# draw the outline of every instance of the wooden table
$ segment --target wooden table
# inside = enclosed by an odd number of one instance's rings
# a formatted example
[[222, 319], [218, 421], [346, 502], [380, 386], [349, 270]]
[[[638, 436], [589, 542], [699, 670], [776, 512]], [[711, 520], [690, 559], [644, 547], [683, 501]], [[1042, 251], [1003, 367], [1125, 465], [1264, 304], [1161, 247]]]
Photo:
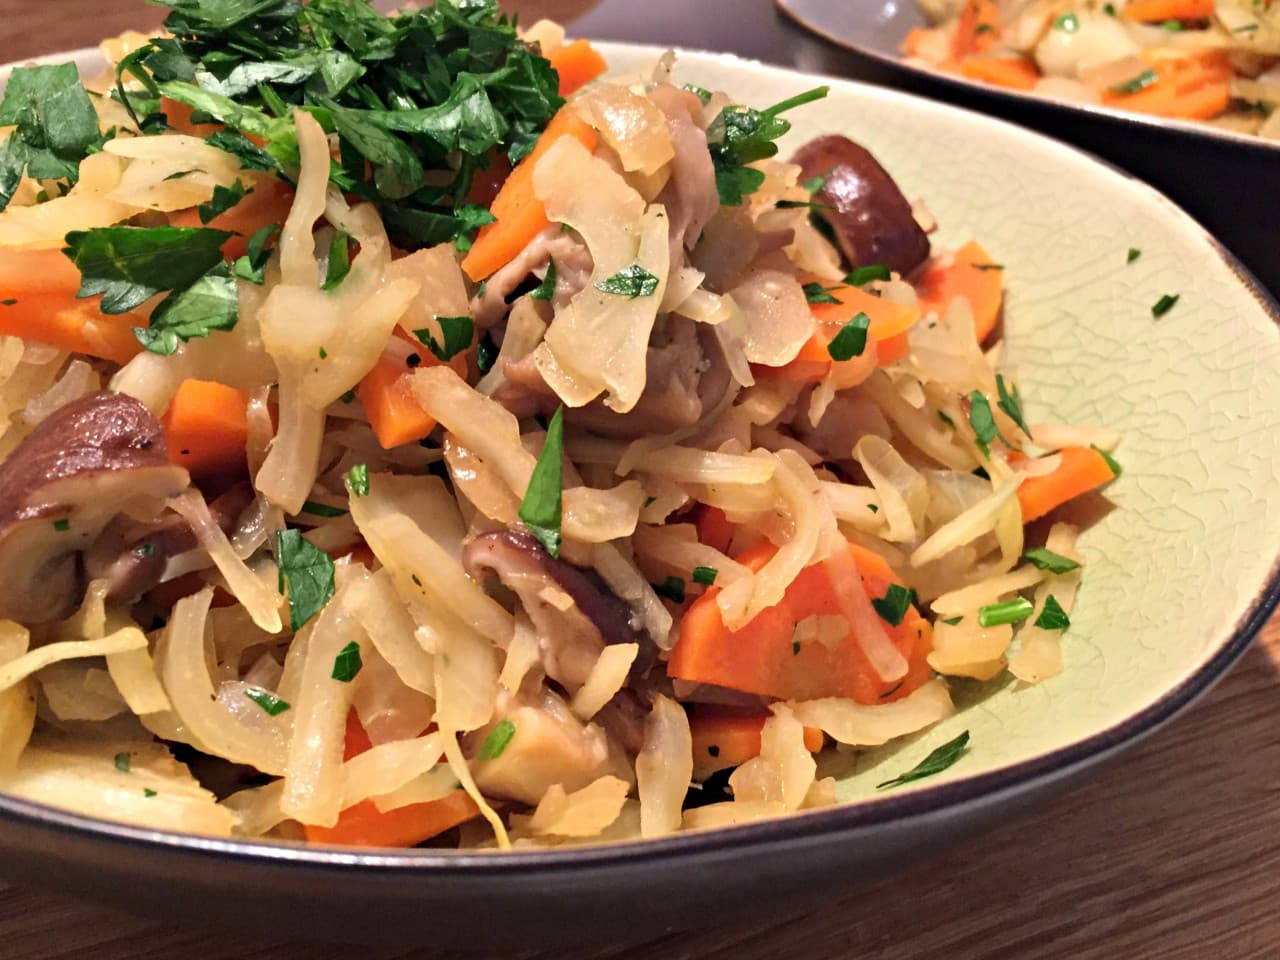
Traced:
[[[818, 901], [804, 914], [730, 927], [710, 925], [700, 932], [637, 944], [555, 954], [556, 960], [663, 958], [667, 960], [773, 960], [779, 958], [894, 960], [1054, 960], [1144, 960], [1238, 960], [1280, 957], [1280, 744], [1279, 621], [1271, 622], [1256, 645], [1215, 691], [1186, 715], [1079, 786], [983, 837], [962, 842], [938, 857], [871, 885]], [[444, 960], [439, 952], [280, 943], [139, 920], [20, 886], [0, 885], [0, 955], [9, 960], [56, 958], [198, 960], [379, 960], [422, 955]], [[0, 0], [5, 42], [1, 59], [17, 59], [88, 44], [111, 32], [159, 23], [160, 12], [135, 0]], [[796, 44], [809, 43], [778, 26], [765, 3], [731, 0], [744, 13], [732, 19], [708, 15], [725, 0], [647, 0], [643, 22], [633, 25], [655, 41], [674, 28], [660, 8], [685, 9], [696, 31], [735, 23], [740, 33], [721, 37], [747, 54], [769, 48], [776, 36]], [[627, 0], [543, 0], [520, 4], [526, 13], [552, 10], [566, 16], [594, 7], [583, 22], [593, 32], [618, 36], [628, 26], [614, 14]]]

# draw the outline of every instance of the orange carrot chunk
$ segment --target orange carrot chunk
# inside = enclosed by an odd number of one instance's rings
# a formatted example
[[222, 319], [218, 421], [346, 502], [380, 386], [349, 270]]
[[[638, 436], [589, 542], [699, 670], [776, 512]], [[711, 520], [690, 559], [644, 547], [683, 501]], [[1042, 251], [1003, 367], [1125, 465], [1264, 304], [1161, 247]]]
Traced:
[[247, 467], [246, 445], [248, 437], [247, 408], [250, 398], [246, 392], [217, 382], [194, 380], [186, 380], [180, 385], [162, 419], [170, 461], [187, 468], [196, 480], [244, 471]]
[[99, 310], [100, 297], [78, 300], [71, 294], [40, 294], [0, 297], [0, 335], [14, 336], [123, 364], [139, 353], [142, 348], [132, 332], [133, 327], [146, 327], [148, 323], [145, 317], [135, 314], [104, 315]]
[[966, 0], [959, 16], [952, 42], [952, 58], [957, 61], [963, 61], [974, 54], [984, 52], [994, 45], [999, 36], [999, 15], [998, 8], [994, 0]]
[[559, 93], [563, 98], [568, 96], [607, 70], [607, 63], [603, 58], [586, 39], [580, 39], [564, 45], [548, 58], [552, 67], [559, 75]]
[[1129, 83], [1101, 90], [1101, 99], [1106, 105], [1164, 117], [1184, 119], [1211, 119], [1225, 112], [1230, 102], [1230, 82], [1234, 73], [1225, 51], [1207, 51], [1199, 53], [1175, 56], [1147, 56], [1148, 68]]
[[[850, 634], [832, 645], [816, 642], [796, 643], [795, 625], [813, 616], [840, 616], [840, 602], [823, 564], [806, 567], [787, 589], [781, 601], [733, 632], [724, 625], [716, 599], [720, 588], [712, 586], [688, 608], [681, 621], [679, 637], [667, 667], [669, 676], [694, 682], [712, 684], [780, 699], [812, 699], [830, 696], [851, 698], [862, 704], [875, 704], [906, 695], [921, 685], [931, 674], [925, 659], [931, 647], [931, 626], [911, 607], [898, 627], [884, 624], [887, 635], [910, 664], [907, 676], [901, 683], [886, 684], [875, 674], [857, 638]], [[881, 598], [896, 579], [883, 558], [853, 544], [848, 546], [869, 597]], [[753, 570], [759, 570], [777, 549], [765, 542], [743, 552], [737, 559]]]
[[[363, 405], [366, 416], [383, 449], [389, 449], [420, 440], [434, 429], [436, 422], [418, 402], [412, 391], [410, 377], [415, 368], [439, 365], [442, 361], [398, 328], [382, 357], [356, 388], [356, 394]], [[462, 376], [466, 375], [466, 354], [458, 354], [449, 363]]]
[[1034, 62], [1024, 57], [970, 57], [961, 64], [961, 73], [968, 77], [1006, 88], [1020, 90], [1031, 90], [1040, 78], [1040, 74]]
[[[695, 778], [702, 778], [719, 770], [738, 766], [760, 754], [762, 729], [770, 714], [745, 712], [731, 707], [698, 704], [693, 706], [690, 721], [693, 749]], [[812, 753], [822, 749], [824, 739], [822, 731], [816, 728], [806, 727], [804, 731], [805, 747]]]
[[294, 197], [294, 191], [289, 185], [272, 178], [260, 177], [254, 181], [253, 189], [238, 203], [205, 224], [200, 220], [197, 207], [173, 212], [169, 217], [171, 225], [182, 227], [205, 227], [229, 231], [235, 234], [221, 247], [225, 256], [233, 260], [245, 254], [249, 238], [261, 227], [274, 223], [283, 223], [289, 213]]
[[537, 163], [556, 141], [565, 136], [573, 136], [589, 150], [594, 150], [597, 142], [597, 132], [568, 106], [554, 116], [540, 137], [532, 152], [517, 165], [503, 185], [490, 209], [496, 221], [481, 229], [462, 264], [463, 269], [472, 280], [478, 282], [488, 277], [512, 260], [538, 233], [549, 225], [545, 208], [533, 193], [533, 172]]
[[1085, 447], [1069, 447], [1060, 451], [1061, 463], [1052, 473], [1025, 478], [1017, 493], [1024, 523], [1032, 522], [1073, 498], [1102, 486], [1114, 479], [1116, 474], [1106, 456], [1096, 449]]
[[1193, 21], [1208, 20], [1215, 14], [1215, 0], [1129, 0], [1121, 14], [1124, 19], [1137, 22]]
[[368, 799], [343, 810], [334, 827], [304, 826], [305, 839], [312, 843], [332, 845], [405, 848], [414, 846], [472, 819], [479, 815], [479, 808], [465, 791], [458, 789], [438, 800], [409, 805], [385, 812], [381, 811]]
[[1003, 283], [1002, 272], [982, 246], [975, 241], [970, 241], [955, 252], [951, 266], [931, 266], [916, 284], [920, 307], [925, 313], [932, 311], [944, 317], [955, 299], [962, 296], [967, 298], [973, 313], [976, 337], [980, 343], [990, 336], [998, 321], [1003, 295]]

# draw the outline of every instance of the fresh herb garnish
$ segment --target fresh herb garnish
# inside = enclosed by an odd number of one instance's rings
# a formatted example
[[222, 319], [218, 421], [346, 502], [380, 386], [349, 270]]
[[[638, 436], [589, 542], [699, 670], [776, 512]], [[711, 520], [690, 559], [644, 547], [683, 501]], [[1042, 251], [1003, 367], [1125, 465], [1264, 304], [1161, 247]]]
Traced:
[[348, 511], [344, 509], [316, 502], [316, 501], [307, 500], [303, 504], [301, 512], [315, 516], [325, 518], [334, 518], [347, 515]]
[[866, 348], [870, 319], [865, 313], [860, 312], [846, 322], [828, 344], [827, 349], [829, 356], [836, 361], [846, 361], [856, 356], [860, 356]]
[[282, 226], [276, 222], [258, 229], [248, 240], [245, 254], [236, 261], [233, 267], [233, 272], [237, 278], [259, 285], [265, 282], [265, 267], [272, 251], [267, 246], [280, 232]]
[[895, 627], [901, 624], [911, 604], [914, 597], [913, 591], [898, 584], [889, 584], [884, 596], [880, 598], [873, 598], [871, 602], [877, 614], [887, 623]]
[[331, 674], [333, 680], [344, 683], [348, 683], [355, 679], [363, 667], [359, 643], [352, 641], [342, 648], [336, 656]]
[[514, 737], [516, 730], [514, 723], [510, 720], [504, 719], [495, 726], [483, 742], [476, 755], [477, 759], [486, 761], [496, 759], [502, 755]]
[[662, 583], [653, 585], [654, 592], [660, 596], [671, 600], [676, 603], [683, 603], [685, 599], [685, 582], [682, 578], [675, 576], [667, 576]]
[[55, 65], [22, 67], [11, 72], [0, 106], [0, 127], [16, 127], [0, 144], [0, 211], [6, 208], [25, 175], [34, 179], [59, 181], [69, 186], [77, 183], [80, 161], [103, 143], [97, 115], [72, 63]]
[[974, 269], [981, 271], [1001, 271], [1005, 269], [1004, 264], [992, 263], [971, 263], [970, 266]]
[[231, 187], [215, 186], [209, 203], [198, 205], [197, 210], [201, 223], [207, 225], [215, 218], [238, 204], [243, 198], [254, 191], [247, 187], [238, 178]]
[[69, 519], [63, 518], [54, 520], [52, 524], [54, 530], [58, 532], [67, 532], [70, 528], [70, 523]]
[[335, 591], [335, 570], [333, 561], [328, 555], [305, 539], [297, 529], [277, 531], [276, 544], [279, 592], [287, 594], [290, 613], [291, 629], [297, 632], [328, 603]]
[[1160, 25], [1163, 29], [1169, 32], [1180, 32], [1185, 28], [1181, 21], [1177, 20], [1166, 20]]
[[708, 103], [713, 95], [711, 91], [700, 86], [690, 83], [685, 83], [682, 88], [687, 91], [694, 93], [701, 101], [704, 105]]
[[860, 287], [872, 281], [886, 281], [891, 279], [891, 272], [889, 266], [882, 264], [873, 264], [856, 267], [846, 275], [845, 282], [850, 285]]
[[64, 251], [81, 272], [81, 283], [77, 296], [83, 298], [102, 294], [100, 309], [105, 314], [125, 313], [137, 307], [160, 291], [183, 291], [223, 262], [221, 246], [233, 235], [225, 231], [202, 228], [124, 226], [99, 228], [69, 233], [66, 238], [67, 247]]
[[1119, 477], [1123, 471], [1121, 464], [1112, 457], [1111, 454], [1096, 445], [1091, 444], [1091, 448], [1101, 455], [1105, 461], [1115, 477]]
[[328, 253], [326, 275], [321, 289], [328, 291], [332, 291], [340, 285], [350, 272], [351, 266], [350, 251], [352, 239], [349, 235], [342, 231], [335, 231], [330, 240]]
[[152, 798], [158, 795], [157, 791], [150, 788], [144, 788], [143, 793], [145, 798]]
[[718, 572], [717, 568], [705, 566], [696, 566], [692, 572], [692, 578], [695, 582], [705, 586], [710, 586], [714, 584], [718, 576]]
[[998, 431], [989, 402], [980, 391], [974, 390], [969, 394], [970, 408], [968, 418], [975, 435], [978, 446], [984, 456], [990, 457], [990, 445], [998, 435]]
[[843, 302], [833, 296], [830, 291], [838, 288], [827, 288], [818, 282], [805, 283], [802, 288], [805, 294], [807, 302], [811, 304], [839, 304]]
[[947, 625], [957, 625], [963, 620], [963, 616], [955, 616], [948, 618], [944, 618], [941, 622]]
[[824, 86], [813, 89], [761, 111], [742, 106], [727, 106], [712, 123], [706, 133], [714, 167], [717, 189], [721, 204], [727, 206], [741, 206], [744, 197], [756, 191], [764, 183], [765, 174], [746, 165], [776, 155], [779, 150], [775, 141], [790, 131], [791, 123], [780, 116], [783, 112], [827, 96], [828, 88]]
[[1068, 33], [1076, 33], [1079, 29], [1079, 20], [1076, 14], [1072, 12], [1068, 12], [1058, 16], [1053, 20], [1052, 25], [1053, 29]]
[[1070, 624], [1069, 617], [1053, 595], [1048, 595], [1041, 613], [1034, 622], [1034, 626], [1047, 630], [1065, 630]]
[[349, 469], [346, 476], [346, 484], [351, 495], [357, 497], [367, 496], [369, 492], [369, 472], [367, 464], [357, 464]]
[[1119, 94], [1135, 94], [1156, 82], [1158, 77], [1154, 70], [1147, 68], [1131, 79], [1122, 83], [1109, 87], [1112, 92]]
[[1032, 438], [1031, 432], [1024, 418], [1018, 389], [1015, 384], [1007, 388], [1002, 374], [997, 374], [996, 379], [998, 394], [998, 401], [997, 405], [1023, 432], [1028, 438]]
[[482, 375], [490, 371], [496, 361], [499, 351], [497, 346], [487, 333], [479, 341], [477, 345], [477, 368]]
[[161, 302], [152, 313], [149, 328], [133, 328], [135, 337], [147, 351], [163, 355], [173, 355], [180, 341], [206, 337], [213, 331], [234, 329], [238, 318], [238, 300], [235, 282], [228, 264], [220, 263], [185, 289], [172, 293]]
[[966, 730], [952, 740], [934, 750], [916, 766], [905, 773], [877, 785], [877, 789], [884, 789], [898, 786], [941, 773], [956, 763], [964, 753], [970, 738], [969, 730]]
[[114, 755], [114, 765], [119, 772], [129, 773], [131, 769], [131, 755], [127, 752], [120, 752]]
[[638, 264], [633, 264], [609, 277], [595, 283], [596, 289], [606, 293], [624, 296], [631, 300], [642, 296], [653, 296], [659, 286], [659, 279]]
[[447, 362], [470, 347], [474, 334], [474, 321], [468, 316], [439, 316], [435, 317], [442, 330], [443, 345], [436, 340], [430, 329], [414, 330], [415, 335], [441, 362]]
[[874, 514], [878, 513], [879, 509], [878, 505], [874, 503], [867, 503], [868, 510]]
[[1180, 294], [1165, 294], [1152, 306], [1151, 311], [1153, 317], [1157, 318], [1161, 317], [1170, 311], [1180, 298]]
[[554, 260], [549, 258], [546, 273], [539, 286], [530, 293], [531, 299], [542, 301], [549, 301], [553, 298], [557, 284], [557, 273]]
[[1018, 597], [1011, 600], [990, 604], [980, 607], [978, 613], [978, 620], [980, 625], [985, 628], [995, 626], [1015, 623], [1028, 617], [1034, 610], [1033, 604], [1024, 597]]
[[1137, 260], [1141, 255], [1142, 251], [1138, 248], [1132, 247], [1128, 249], [1126, 263], [1130, 264]]
[[276, 717], [292, 708], [290, 704], [267, 691], [257, 688], [251, 688], [245, 691], [245, 697], [258, 705], [268, 716]]
[[1080, 564], [1074, 560], [1051, 551], [1043, 547], [1038, 547], [1024, 551], [1023, 558], [1039, 569], [1058, 575], [1066, 573], [1078, 568]]
[[563, 407], [559, 407], [549, 422], [543, 447], [532, 473], [518, 513], [519, 517], [552, 557], [558, 557], [561, 540], [563, 461]]
[[954, 430], [956, 426], [954, 421], [945, 411], [939, 410], [938, 415], [942, 422]]

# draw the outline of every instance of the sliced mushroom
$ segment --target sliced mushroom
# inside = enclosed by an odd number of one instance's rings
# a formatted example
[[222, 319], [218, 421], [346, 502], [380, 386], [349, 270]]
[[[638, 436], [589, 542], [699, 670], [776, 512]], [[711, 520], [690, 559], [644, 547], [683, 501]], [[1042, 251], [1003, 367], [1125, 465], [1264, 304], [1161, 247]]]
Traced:
[[802, 178], [824, 177], [822, 186], [814, 196], [818, 214], [831, 225], [844, 255], [853, 266], [883, 264], [903, 275], [909, 274], [929, 257], [929, 239], [915, 219], [910, 205], [893, 179], [868, 150], [843, 136], [829, 135], [810, 140], [791, 160], [802, 168]]
[[547, 675], [572, 695], [585, 682], [606, 643], [639, 643], [640, 652], [632, 673], [645, 673], [656, 658], [656, 647], [646, 633], [632, 626], [632, 613], [627, 604], [613, 593], [594, 571], [582, 569], [550, 556], [534, 537], [510, 530], [477, 536], [464, 550], [463, 564], [470, 575], [480, 580], [494, 574], [502, 584], [516, 594], [539, 634], [543, 667]]
[[80, 602], [86, 581], [81, 553], [92, 546], [113, 519], [123, 514], [141, 519], [157, 516], [166, 499], [183, 491], [190, 481], [186, 470], [169, 462], [161, 426], [139, 401], [124, 395], [97, 393], [67, 404], [43, 421], [0, 465], [0, 617], [26, 623], [43, 622], [68, 616]]

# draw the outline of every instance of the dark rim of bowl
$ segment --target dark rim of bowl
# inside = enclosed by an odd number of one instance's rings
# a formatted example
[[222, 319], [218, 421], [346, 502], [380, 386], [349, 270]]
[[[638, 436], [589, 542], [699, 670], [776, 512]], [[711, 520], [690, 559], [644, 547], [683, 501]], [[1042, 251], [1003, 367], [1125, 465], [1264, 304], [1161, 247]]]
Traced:
[[[777, 846], [931, 816], [1018, 793], [1041, 780], [1065, 778], [1150, 734], [1208, 691], [1241, 656], [1280, 603], [1280, 551], [1255, 599], [1228, 631], [1215, 653], [1181, 682], [1151, 704], [1114, 725], [1068, 745], [1003, 768], [918, 790], [793, 814], [781, 818], [651, 839], [560, 849], [520, 850], [507, 853], [429, 850], [394, 851], [222, 838], [139, 827], [74, 813], [0, 793], [0, 816], [39, 826], [56, 833], [120, 847], [146, 848], [218, 858], [244, 868], [274, 867], [307, 871], [422, 872], [422, 879], [441, 879], [460, 874], [482, 879], [520, 873], [555, 873], [587, 867], [604, 869], [675, 857], [690, 858], [749, 854]], [[1278, 328], [1280, 324], [1280, 304], [1218, 240], [1203, 230], [1206, 239]], [[1132, 176], [1071, 145], [1057, 143], [1149, 189], [1153, 197], [1180, 211], [1176, 204]], [[746, 65], [794, 73], [790, 68], [729, 57]], [[988, 121], [1018, 129], [1022, 135], [1052, 139], [990, 116]], [[724, 54], [705, 51], [684, 51], [725, 58]], [[913, 95], [894, 91], [891, 95], [921, 100]]]
[[906, 63], [902, 58], [855, 42], [795, 8], [792, 0], [773, 0], [776, 8], [795, 24], [835, 46], [872, 61], [904, 77], [922, 79], [949, 90], [953, 96], [976, 95], [1006, 107], [1038, 107], [1066, 118], [1082, 114], [1102, 121], [1149, 131], [1186, 135], [1214, 143], [1226, 143], [1265, 154], [1280, 152], [1280, 142], [1236, 131], [1093, 104], [1071, 102], [1046, 96], [1038, 96], [1026, 91], [1011, 90], [964, 77]]

